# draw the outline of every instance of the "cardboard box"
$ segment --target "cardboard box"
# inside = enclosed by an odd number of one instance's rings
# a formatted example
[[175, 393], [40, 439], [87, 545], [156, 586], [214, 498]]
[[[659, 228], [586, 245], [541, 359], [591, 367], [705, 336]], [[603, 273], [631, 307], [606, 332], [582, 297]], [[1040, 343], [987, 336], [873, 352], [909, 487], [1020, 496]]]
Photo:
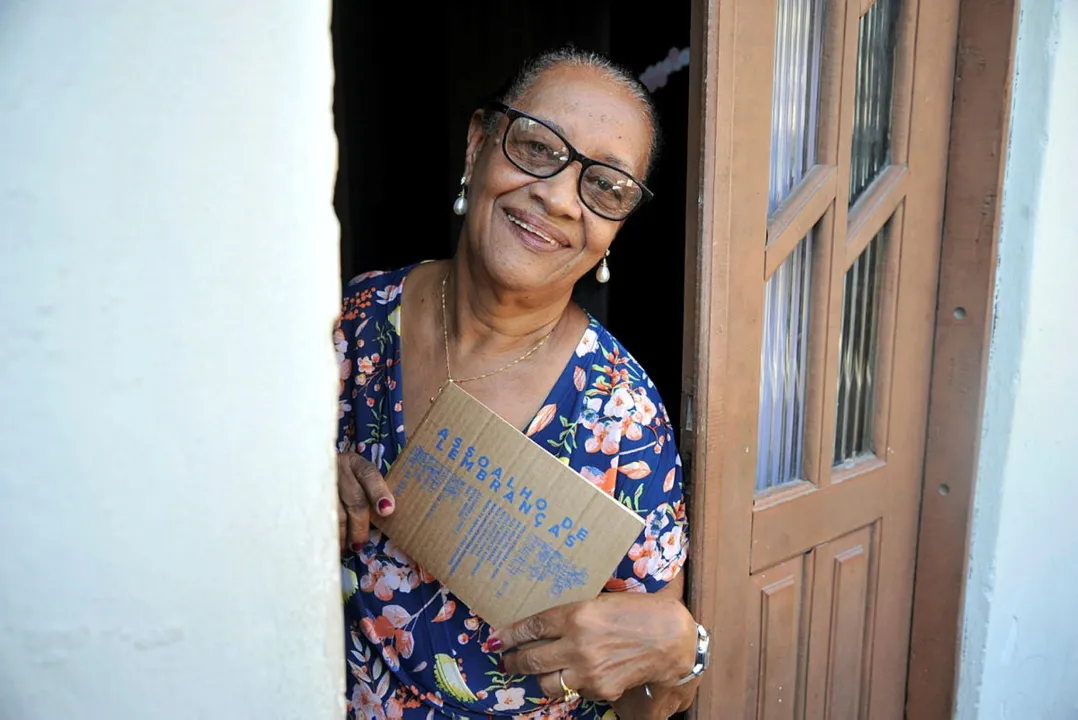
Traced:
[[454, 383], [443, 390], [392, 467], [386, 480], [397, 501], [393, 515], [375, 522], [386, 535], [493, 627], [502, 627], [554, 606], [595, 597], [644, 528], [643, 519], [569, 468]]

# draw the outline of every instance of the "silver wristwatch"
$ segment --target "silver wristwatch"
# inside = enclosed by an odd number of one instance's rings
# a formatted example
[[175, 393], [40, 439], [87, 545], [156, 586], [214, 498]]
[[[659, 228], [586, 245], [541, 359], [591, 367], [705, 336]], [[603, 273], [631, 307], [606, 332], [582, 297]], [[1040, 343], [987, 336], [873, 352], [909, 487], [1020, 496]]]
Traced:
[[688, 675], [675, 684], [679, 686], [687, 683], [698, 677], [705, 671], [708, 666], [710, 657], [710, 636], [707, 630], [701, 625], [697, 624], [697, 639], [696, 658], [694, 666]]

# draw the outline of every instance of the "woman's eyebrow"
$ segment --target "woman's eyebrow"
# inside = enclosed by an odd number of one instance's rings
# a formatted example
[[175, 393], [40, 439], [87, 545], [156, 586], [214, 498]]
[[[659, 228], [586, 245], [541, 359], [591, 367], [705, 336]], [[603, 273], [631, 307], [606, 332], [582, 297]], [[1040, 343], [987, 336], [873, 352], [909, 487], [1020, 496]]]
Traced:
[[[612, 154], [607, 154], [600, 158], [593, 158], [602, 162], [613, 166], [631, 175], [632, 175], [631, 166], [619, 157]], [[568, 134], [562, 126], [550, 119], [536, 114], [535, 117], [541, 120], [560, 134], [564, 138], [568, 138]]]
[[632, 173], [628, 164], [615, 155], [608, 154], [599, 159], [600, 161], [618, 168], [631, 175]]
[[532, 117], [539, 120], [547, 125], [565, 138], [568, 134], [563, 127], [556, 122], [549, 118], [535, 113], [527, 113], [532, 115]]

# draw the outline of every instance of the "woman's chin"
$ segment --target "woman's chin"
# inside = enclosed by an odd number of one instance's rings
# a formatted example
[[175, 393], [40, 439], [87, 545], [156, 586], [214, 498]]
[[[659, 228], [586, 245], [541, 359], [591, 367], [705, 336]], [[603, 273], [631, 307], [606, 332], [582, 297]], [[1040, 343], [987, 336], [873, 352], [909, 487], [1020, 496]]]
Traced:
[[546, 262], [542, 262], [537, 259], [510, 261], [503, 260], [485, 263], [488, 277], [498, 288], [514, 292], [529, 293], [540, 291], [549, 292], [557, 286], [563, 284], [570, 290], [575, 282], [575, 278], [567, 277], [565, 265]]

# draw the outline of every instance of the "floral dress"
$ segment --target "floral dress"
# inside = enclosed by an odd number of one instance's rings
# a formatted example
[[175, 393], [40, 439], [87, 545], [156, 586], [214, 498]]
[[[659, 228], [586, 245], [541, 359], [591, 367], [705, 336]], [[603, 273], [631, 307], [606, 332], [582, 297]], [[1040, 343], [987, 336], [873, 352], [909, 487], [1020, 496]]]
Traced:
[[[349, 718], [382, 720], [451, 718], [465, 720], [493, 718], [613, 720], [615, 713], [605, 704], [579, 700], [569, 704], [545, 698], [535, 677], [508, 675], [499, 671], [499, 655], [486, 647], [491, 628], [383, 534], [374, 529], [362, 552], [346, 555], [342, 562], [342, 591], [344, 596]], [[687, 544], [680, 461], [675, 446], [670, 421], [651, 381], [630, 355], [593, 317], [571, 359], [527, 430], [531, 439], [645, 519], [646, 528], [604, 587], [607, 592], [655, 592], [675, 577], [685, 563]], [[405, 446], [400, 357], [401, 290], [410, 267], [390, 273], [372, 273], [357, 277], [346, 288], [340, 321], [334, 332], [340, 375], [338, 452], [354, 450], [387, 472]]]

